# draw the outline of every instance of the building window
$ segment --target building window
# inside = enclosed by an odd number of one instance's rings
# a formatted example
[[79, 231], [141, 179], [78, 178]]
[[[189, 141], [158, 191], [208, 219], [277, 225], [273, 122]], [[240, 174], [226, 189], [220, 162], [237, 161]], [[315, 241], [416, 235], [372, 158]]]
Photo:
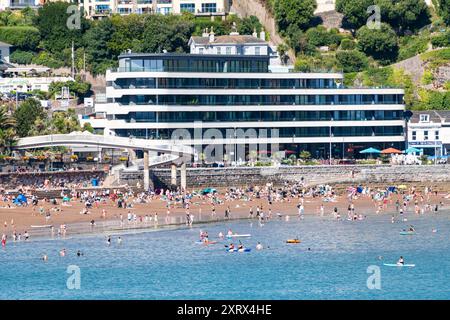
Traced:
[[439, 131], [435, 131], [435, 140], [439, 140]]
[[424, 131], [424, 140], [427, 141], [428, 139], [428, 131]]
[[204, 53], [204, 48], [199, 48], [199, 53], [202, 54]]
[[429, 122], [429, 115], [427, 114], [420, 114], [420, 122]]
[[217, 54], [219, 54], [220, 56], [221, 52], [221, 47], [217, 47]]
[[217, 7], [216, 3], [203, 3], [202, 6], [202, 12], [217, 12]]
[[260, 47], [255, 47], [255, 55], [260, 55]]
[[231, 55], [231, 47], [226, 47], [226, 53], [227, 55]]
[[416, 131], [412, 131], [412, 139], [414, 142], [417, 138]]
[[180, 4], [180, 11], [182, 12], [186, 12], [195, 13], [195, 4], [193, 3], [189, 3], [185, 4]]

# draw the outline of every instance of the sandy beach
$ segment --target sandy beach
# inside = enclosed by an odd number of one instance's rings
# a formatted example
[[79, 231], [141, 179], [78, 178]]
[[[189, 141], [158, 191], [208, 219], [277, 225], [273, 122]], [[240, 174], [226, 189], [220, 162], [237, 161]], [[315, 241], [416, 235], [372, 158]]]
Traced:
[[[30, 204], [25, 207], [15, 207], [9, 202], [0, 201], [0, 217], [2, 233], [9, 236], [14, 232], [23, 234], [26, 230], [31, 237], [42, 235], [42, 228], [35, 227], [53, 225], [56, 231], [63, 224], [67, 226], [67, 235], [88, 231], [92, 231], [91, 220], [95, 220], [95, 225], [111, 228], [143, 228], [148, 227], [149, 223], [144, 223], [144, 217], [158, 215], [159, 225], [184, 223], [187, 211], [194, 216], [194, 222], [217, 220], [224, 220], [226, 208], [230, 208], [230, 219], [249, 217], [251, 207], [255, 216], [257, 207], [261, 207], [266, 217], [271, 212], [272, 218], [276, 218], [278, 214], [285, 215], [298, 215], [299, 211], [298, 206], [301, 200], [299, 197], [289, 197], [279, 200], [273, 200], [271, 206], [265, 196], [258, 198], [251, 196], [246, 199], [225, 199], [226, 190], [218, 190], [221, 203], [215, 205], [215, 217], [211, 216], [212, 208], [211, 199], [206, 196], [194, 195], [190, 201], [189, 210], [183, 207], [181, 201], [172, 201], [168, 214], [167, 203], [161, 196], [154, 196], [152, 200], [147, 203], [138, 203], [135, 196], [130, 196], [126, 202], [132, 203], [132, 208], [118, 208], [117, 203], [109, 199], [94, 206], [90, 209], [88, 214], [81, 214], [85, 206], [79, 199], [72, 199], [68, 204], [62, 204], [62, 199], [57, 199], [58, 203], [54, 205], [47, 201], [39, 200], [38, 205], [34, 206]], [[336, 196], [332, 199], [321, 196], [317, 197], [305, 196], [303, 202], [305, 215], [321, 215], [320, 205], [323, 205], [323, 214], [330, 217], [336, 207], [343, 219], [347, 217], [347, 212], [350, 202], [345, 186], [336, 186]], [[397, 199], [402, 207], [404, 195], [411, 191], [412, 184], [399, 193], [392, 194], [387, 201], [373, 201], [369, 195], [363, 195], [352, 199], [356, 214], [366, 215], [377, 214], [392, 214], [397, 212]], [[444, 184], [439, 185], [431, 184], [432, 190], [440, 190], [429, 194], [428, 200], [421, 197], [423, 193], [422, 189], [416, 188], [416, 200], [408, 202], [406, 212], [414, 212], [416, 201], [421, 211], [433, 210], [437, 204], [440, 211], [450, 208], [450, 200], [448, 187]], [[131, 223], [127, 221], [128, 212], [136, 216], [136, 220]], [[43, 210], [50, 213], [49, 219], [39, 212]], [[120, 215], [125, 223], [120, 224]], [[374, 187], [373, 190], [383, 190]], [[102, 212], [106, 212], [105, 218]]]

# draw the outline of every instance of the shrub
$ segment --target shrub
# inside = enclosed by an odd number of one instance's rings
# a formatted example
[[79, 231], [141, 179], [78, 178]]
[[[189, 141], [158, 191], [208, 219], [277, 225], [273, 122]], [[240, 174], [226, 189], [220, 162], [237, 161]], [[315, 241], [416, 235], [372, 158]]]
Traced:
[[20, 64], [31, 64], [33, 58], [35, 54], [31, 52], [23, 51], [19, 50], [15, 50], [10, 56], [10, 62]]
[[354, 41], [350, 39], [347, 38], [342, 40], [340, 45], [340, 49], [345, 50], [351, 50], [355, 49], [356, 45]]
[[19, 48], [23, 50], [29, 50], [33, 51], [36, 50], [39, 44], [41, 37], [38, 29], [34, 27], [24, 26], [15, 26], [11, 27], [0, 27], [0, 41], [6, 42]]
[[363, 70], [367, 68], [369, 64], [368, 63], [368, 59], [362, 52], [355, 50], [349, 51], [341, 51], [337, 52], [336, 57], [338, 64], [338, 66], [342, 68], [344, 72], [358, 72]]
[[32, 62], [32, 63], [40, 65], [43, 65], [52, 68], [59, 68], [64, 66], [64, 62], [54, 58], [50, 53], [42, 51], [38, 55], [33, 57]]

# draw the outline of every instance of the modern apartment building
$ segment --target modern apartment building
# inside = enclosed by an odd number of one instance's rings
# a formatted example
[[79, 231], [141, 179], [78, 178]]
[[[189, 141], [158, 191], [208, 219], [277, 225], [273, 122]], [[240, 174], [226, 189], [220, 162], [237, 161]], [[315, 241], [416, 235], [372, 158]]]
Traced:
[[[274, 146], [279, 150], [297, 154], [303, 150], [309, 151], [314, 158], [339, 158], [360, 157], [359, 151], [368, 147], [384, 148], [393, 147], [401, 149], [405, 148], [404, 90], [396, 88], [348, 88], [343, 85], [343, 73], [318, 73], [272, 72], [271, 62], [275, 54], [263, 39], [264, 35], [242, 35], [216, 36], [211, 32], [200, 37], [192, 37], [190, 41], [191, 54], [164, 53], [160, 54], [126, 53], [119, 56], [119, 69], [106, 72], [107, 85], [105, 102], [95, 105], [97, 119], [88, 120], [94, 128], [103, 129], [105, 134], [163, 140], [168, 143], [177, 139], [181, 132], [185, 137], [183, 143], [196, 147], [201, 153], [209, 145], [226, 147], [223, 152], [238, 160], [245, 160], [252, 150], [248, 144], [257, 143], [259, 153], [270, 153]], [[236, 158], [237, 146], [243, 146], [245, 155]]]
[[228, 6], [229, 0], [82, 0], [80, 4], [84, 9], [88, 18], [99, 18], [103, 16], [115, 13], [124, 15], [134, 13], [140, 14], [145, 13], [174, 14], [179, 14], [183, 12], [189, 12], [198, 15], [214, 16], [217, 15], [224, 15], [228, 12], [229, 4]]

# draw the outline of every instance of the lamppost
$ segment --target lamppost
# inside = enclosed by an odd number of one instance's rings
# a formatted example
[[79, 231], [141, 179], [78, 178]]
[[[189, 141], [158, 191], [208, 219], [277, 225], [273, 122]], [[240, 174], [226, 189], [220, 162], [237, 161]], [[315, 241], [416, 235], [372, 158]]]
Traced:
[[329, 127], [329, 165], [331, 165], [331, 160], [332, 144], [331, 139], [332, 135], [331, 124]]

